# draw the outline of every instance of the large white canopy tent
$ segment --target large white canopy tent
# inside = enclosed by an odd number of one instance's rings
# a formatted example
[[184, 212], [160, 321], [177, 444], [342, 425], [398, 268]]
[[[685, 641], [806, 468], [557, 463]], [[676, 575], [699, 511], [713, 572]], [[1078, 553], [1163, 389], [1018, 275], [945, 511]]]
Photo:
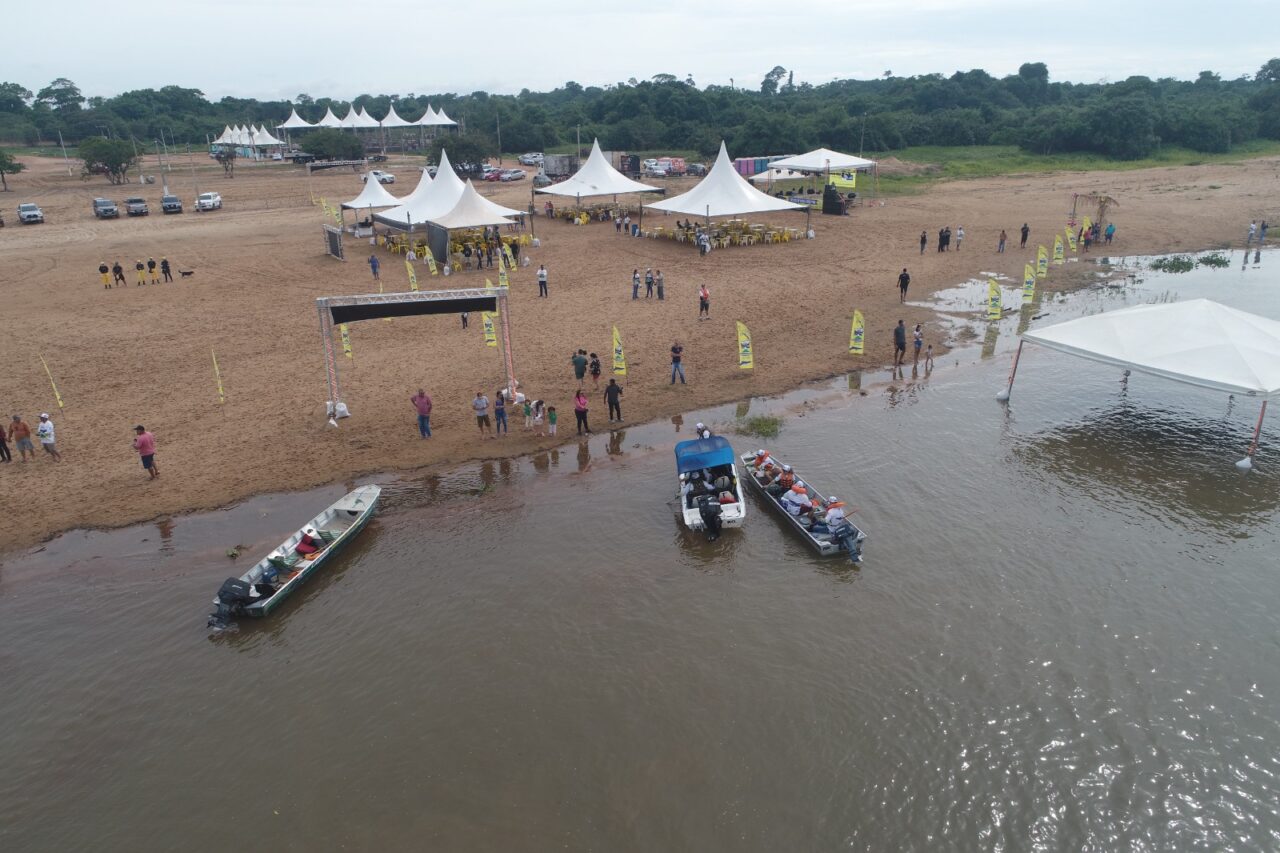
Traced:
[[465, 188], [464, 184], [451, 167], [446, 151], [442, 150], [440, 164], [435, 178], [424, 187], [422, 183], [410, 196], [405, 198], [398, 207], [374, 216], [377, 221], [387, 226], [401, 230], [410, 230], [415, 225], [421, 226], [428, 221], [448, 213], [455, 207]]
[[[362, 191], [355, 198], [340, 205], [341, 208], [359, 210], [375, 208], [397, 207], [405, 202], [393, 195], [377, 180], [367, 176]], [[424, 170], [423, 174], [424, 180], [430, 181]]]
[[1280, 321], [1251, 314], [1203, 298], [1181, 302], [1137, 306], [1076, 319], [1024, 333], [1014, 360], [1007, 386], [996, 397], [1001, 401], [1009, 399], [1023, 345], [1028, 341], [1057, 351], [1207, 389], [1262, 399], [1262, 406], [1251, 447], [1237, 467], [1250, 468], [1269, 400], [1280, 398]]
[[735, 169], [728, 155], [724, 141], [710, 173], [690, 191], [677, 196], [647, 205], [649, 209], [704, 217], [709, 221], [711, 217], [788, 210], [808, 209], [807, 206], [785, 201], [766, 194], [754, 188]]
[[456, 126], [457, 122], [449, 118], [442, 107], [435, 115], [435, 124], [442, 126]]
[[292, 108], [290, 117], [286, 121], [281, 124], [276, 126], [276, 129], [290, 130], [295, 129], [306, 129], [316, 126], [301, 118], [297, 113], [296, 108]]
[[521, 211], [506, 208], [485, 198], [478, 193], [470, 180], [467, 180], [462, 193], [452, 209], [446, 213], [432, 218], [429, 223], [449, 230], [471, 228], [495, 225], [513, 224], [509, 217], [522, 215]]
[[384, 128], [405, 127], [412, 126], [416, 123], [407, 121], [400, 117], [396, 111], [394, 104], [391, 104], [387, 114], [381, 122], [381, 126]]
[[597, 139], [593, 141], [591, 153], [581, 168], [568, 180], [534, 190], [539, 193], [578, 198], [605, 195], [615, 195], [642, 192], [661, 192], [660, 188], [649, 186], [633, 180], [614, 169], [602, 152]]
[[422, 116], [417, 120], [411, 123], [420, 126], [435, 126], [437, 116], [430, 104], [428, 104]]
[[375, 119], [362, 107], [356, 113], [354, 117], [354, 127], [359, 128], [376, 128], [380, 127], [380, 123]]
[[343, 126], [342, 121], [334, 115], [331, 108], [327, 107], [326, 113], [314, 126], [318, 127], [333, 128], [339, 128]]
[[286, 143], [270, 134], [264, 127], [259, 127], [252, 132], [251, 139], [254, 147], [263, 147], [282, 146]]
[[849, 171], [867, 171], [875, 168], [875, 161], [834, 151], [824, 148], [820, 148], [806, 153], [769, 162], [770, 168], [783, 169], [806, 172], [823, 173]]

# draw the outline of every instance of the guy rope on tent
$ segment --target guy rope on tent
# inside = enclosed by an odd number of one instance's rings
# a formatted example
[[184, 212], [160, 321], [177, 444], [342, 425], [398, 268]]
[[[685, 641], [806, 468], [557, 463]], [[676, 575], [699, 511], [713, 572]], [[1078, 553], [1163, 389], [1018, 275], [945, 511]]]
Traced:
[[485, 311], [497, 313], [500, 325], [500, 339], [507, 387], [513, 389], [517, 388], [510, 334], [508, 299], [508, 287], [483, 287], [474, 288], [371, 294], [352, 296], [321, 297], [316, 300], [322, 338], [328, 393], [326, 412], [330, 424], [336, 426], [338, 418], [349, 416], [349, 412], [342, 400], [337, 355], [333, 332], [336, 325], [372, 319]]

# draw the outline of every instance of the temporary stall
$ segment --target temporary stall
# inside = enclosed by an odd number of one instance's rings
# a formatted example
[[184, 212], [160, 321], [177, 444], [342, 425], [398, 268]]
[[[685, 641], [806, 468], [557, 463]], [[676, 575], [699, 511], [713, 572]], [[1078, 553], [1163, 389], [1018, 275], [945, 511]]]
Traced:
[[377, 222], [398, 230], [412, 231], [415, 226], [421, 229], [426, 222], [453, 211], [466, 186], [453, 170], [446, 153], [442, 150], [441, 161], [435, 178], [425, 185], [421, 183], [418, 188], [397, 207], [374, 217]]
[[736, 171], [723, 141], [718, 156], [708, 175], [689, 191], [677, 196], [647, 205], [647, 209], [705, 217], [708, 221], [712, 217], [765, 212], [808, 209], [804, 206], [770, 196], [756, 189]]
[[1079, 357], [1207, 389], [1259, 399], [1263, 402], [1253, 443], [1239, 467], [1251, 467], [1268, 401], [1280, 397], [1280, 321], [1240, 311], [1203, 298], [1184, 302], [1142, 305], [1075, 319], [1025, 333], [1015, 356], [1007, 387], [996, 398], [1008, 400], [1024, 343], [1028, 342]]
[[875, 161], [822, 148], [802, 154], [774, 160], [767, 165], [772, 169], [789, 169], [802, 172], [821, 173], [855, 171], [870, 171], [876, 167]]
[[660, 188], [654, 187], [632, 180], [612, 167], [602, 152], [598, 140], [594, 140], [590, 155], [578, 172], [566, 181], [536, 189], [535, 192], [576, 198], [644, 192], [662, 192]]

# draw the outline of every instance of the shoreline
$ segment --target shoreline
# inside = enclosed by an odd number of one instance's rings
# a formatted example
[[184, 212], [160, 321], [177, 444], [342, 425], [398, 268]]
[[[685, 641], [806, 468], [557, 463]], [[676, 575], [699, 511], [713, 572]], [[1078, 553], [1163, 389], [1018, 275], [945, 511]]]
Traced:
[[[340, 474], [296, 481], [277, 489], [251, 490], [228, 499], [207, 504], [193, 503], [174, 510], [130, 517], [111, 524], [74, 525], [55, 530], [35, 542], [0, 547], [0, 561], [18, 555], [39, 553], [50, 542], [61, 536], [77, 532], [106, 532], [191, 515], [226, 510], [252, 499], [281, 494], [293, 494], [332, 486], [343, 480], [355, 481], [375, 477], [414, 478], [473, 463], [504, 461], [561, 448], [582, 439], [579, 435], [566, 432], [552, 440], [530, 436], [517, 447], [495, 453], [477, 452], [424, 464], [345, 471]], [[852, 365], [847, 369], [817, 374], [788, 383], [785, 387], [769, 388], [701, 401], [696, 405], [651, 413], [643, 420], [589, 433], [593, 437], [632, 427], [642, 427], [683, 416], [700, 409], [709, 409], [761, 398], [779, 398], [802, 389], [861, 372], [864, 376], [869, 373], [893, 372], [891, 364], [881, 362], [874, 364]], [[1074, 293], [1100, 281], [1095, 279], [1097, 265], [1070, 261], [1061, 267], [1055, 282], [1062, 282], [1062, 272], [1071, 272], [1065, 287], [1055, 287], [1052, 292]], [[982, 342], [975, 340], [957, 341], [953, 335], [935, 348], [935, 360], [944, 355], [968, 352], [980, 357]], [[962, 281], [930, 289], [925, 299], [932, 300], [937, 293], [959, 287]], [[899, 381], [892, 376], [860, 389], [864, 397], [869, 390]], [[1166, 254], [1157, 251], [1104, 257], [1156, 256]], [[1193, 253], [1214, 250], [1208, 249], [1183, 250]], [[936, 316], [942, 311], [930, 308]], [[744, 435], [730, 430], [732, 435]]]
[[[1280, 157], [1234, 164], [946, 181], [922, 194], [877, 200], [846, 217], [814, 217], [816, 241], [722, 250], [703, 258], [673, 241], [625, 239], [606, 226], [537, 221], [542, 247], [528, 251], [534, 264], [511, 272], [512, 340], [525, 393], [563, 408], [561, 434], [553, 439], [520, 435], [480, 443], [467, 403], [479, 388], [490, 394], [503, 380], [495, 349], [485, 348], [476, 324], [464, 331], [455, 319], [363, 323], [352, 328], [354, 359], [342, 364], [344, 392], [354, 417], [333, 430], [322, 416], [323, 383], [313, 304], [320, 295], [370, 292], [370, 274], [358, 242], [345, 264], [318, 254], [319, 211], [308, 203], [301, 177], [290, 170], [266, 166], [221, 183], [226, 212], [96, 223], [86, 200], [102, 188], [67, 178], [58, 163], [36, 162], [24, 176], [45, 205], [51, 224], [5, 235], [14, 259], [3, 279], [13, 331], [1, 356], [8, 367], [1, 396], [10, 413], [54, 412], [63, 464], [43, 459], [1, 466], [11, 493], [22, 497], [0, 543], [0, 560], [74, 530], [104, 530], [233, 505], [252, 496], [308, 489], [358, 477], [430, 471], [479, 460], [511, 458], [573, 443], [567, 401], [575, 387], [566, 357], [579, 347], [608, 354], [610, 327], [619, 326], [629, 357], [622, 409], [645, 423], [750, 398], [774, 396], [851, 372], [888, 370], [893, 355], [889, 331], [898, 318], [922, 324], [937, 359], [971, 342], [932, 296], [989, 273], [1019, 282], [1027, 249], [995, 253], [995, 234], [1031, 222], [1030, 253], [1060, 230], [1075, 192], [1115, 192], [1119, 250], [1126, 258], [1240, 246], [1249, 218], [1271, 210]], [[171, 285], [103, 289], [95, 274], [99, 261], [166, 256], [196, 277]], [[1108, 252], [1075, 256], [1040, 285], [1045, 295], [1087, 284]], [[163, 478], [149, 483], [128, 443], [137, 422], [157, 434]], [[667, 301], [631, 300], [630, 270], [650, 265], [667, 273]], [[436, 401], [430, 441], [418, 439], [407, 397], [424, 386]], [[752, 376], [737, 369], [733, 332], [737, 319], [750, 325], [758, 356]], [[354, 190], [354, 174], [313, 175], [316, 194], [339, 200]], [[673, 338], [685, 345], [689, 386], [669, 386], [668, 348]], [[856, 306], [867, 319], [865, 356], [846, 355], [850, 317]], [[938, 224], [965, 225], [964, 251], [934, 252]], [[513, 207], [528, 199], [528, 187], [490, 185], [485, 195]], [[408, 288], [402, 264], [386, 254], [382, 273], [390, 291]], [[697, 322], [694, 295], [699, 282], [712, 288], [712, 320]], [[216, 352], [227, 387], [225, 406], [214, 397], [210, 350]], [[544, 261], [551, 272], [551, 299], [537, 298], [533, 271]], [[904, 265], [912, 274], [910, 302], [899, 304], [895, 278]], [[39, 356], [45, 357], [68, 408], [57, 410]], [[918, 252], [922, 225], [932, 238], [928, 252]], [[488, 273], [463, 272], [463, 282], [480, 284]], [[593, 415], [605, 408], [587, 382]]]

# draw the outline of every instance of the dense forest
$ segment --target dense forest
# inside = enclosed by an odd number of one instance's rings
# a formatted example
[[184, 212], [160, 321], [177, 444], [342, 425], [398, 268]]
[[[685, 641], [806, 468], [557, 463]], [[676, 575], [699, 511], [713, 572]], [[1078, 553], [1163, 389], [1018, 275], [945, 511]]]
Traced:
[[26, 145], [56, 143], [60, 132], [68, 144], [99, 134], [134, 140], [149, 146], [155, 140], [201, 145], [228, 124], [263, 123], [272, 129], [295, 107], [303, 117], [314, 122], [329, 108], [342, 117], [352, 103], [381, 118], [393, 102], [402, 118], [417, 119], [429, 103], [459, 121], [470, 140], [495, 154], [499, 143], [504, 151], [546, 150], [582, 138], [599, 137], [607, 148], [622, 150], [691, 150], [710, 155], [724, 138], [736, 156], [790, 153], [821, 146], [848, 151], [882, 152], [917, 145], [1016, 145], [1031, 153], [1093, 152], [1121, 159], [1143, 158], [1163, 144], [1219, 153], [1255, 138], [1280, 139], [1280, 59], [1271, 59], [1253, 76], [1228, 81], [1207, 70], [1191, 81], [1134, 76], [1119, 82], [1084, 84], [1052, 81], [1044, 63], [1024, 63], [1016, 74], [999, 79], [981, 70], [920, 76], [838, 81], [817, 85], [794, 81], [793, 72], [775, 66], [755, 88], [696, 85], [695, 81], [665, 74], [598, 87], [569, 82], [551, 92], [522, 91], [518, 94], [360, 95], [350, 103], [300, 94], [291, 102], [227, 97], [211, 102], [199, 90], [172, 86], [86, 99], [74, 83], [62, 77], [34, 93], [18, 83], [0, 83], [0, 141]]

